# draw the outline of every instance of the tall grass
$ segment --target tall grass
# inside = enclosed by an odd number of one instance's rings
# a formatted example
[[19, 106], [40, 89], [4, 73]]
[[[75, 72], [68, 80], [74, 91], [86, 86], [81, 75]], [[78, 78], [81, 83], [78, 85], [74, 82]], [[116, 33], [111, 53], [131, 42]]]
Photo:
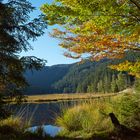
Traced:
[[21, 129], [22, 131], [27, 128], [31, 125], [32, 118], [34, 114], [35, 111], [34, 110], [28, 119], [28, 110], [29, 106], [27, 104], [25, 107], [21, 108], [17, 111], [15, 108], [14, 110], [9, 108], [11, 107], [9, 106], [6, 107], [10, 109], [8, 110], [11, 110], [12, 114], [15, 114], [13, 115], [12, 115], [6, 119], [1, 119], [0, 122], [0, 127], [4, 126], [8, 126], [16, 130], [16, 129], [20, 131]]
[[12, 115], [6, 119], [1, 119], [0, 122], [0, 140], [16, 140], [21, 139], [27, 136], [25, 135], [28, 134], [39, 136], [41, 131], [34, 132], [36, 133], [34, 134], [30, 133], [32, 132], [27, 132], [27, 127], [28, 129], [31, 125], [32, 119], [35, 112], [37, 108], [35, 108], [33, 112], [32, 111], [32, 115], [31, 113], [29, 118], [29, 107], [28, 105], [23, 108], [20, 108], [18, 112], [14, 112], [15, 115]]
[[57, 125], [58, 125], [64, 128], [63, 132], [60, 134], [69, 136], [72, 135], [72, 137], [80, 134], [80, 135], [84, 137], [90, 136], [95, 133], [102, 132], [108, 132], [112, 130], [113, 128], [112, 124], [109, 117], [108, 117], [107, 113], [104, 112], [105, 110], [109, 112], [110, 108], [111, 107], [107, 104], [103, 106], [104, 105], [100, 102], [96, 100], [93, 101], [85, 102], [75, 106], [63, 111], [62, 115], [58, 117], [56, 121]]
[[6, 119], [0, 120], [0, 139], [3, 140], [15, 140], [20, 139], [24, 132], [24, 131], [27, 126], [21, 119], [22, 118], [16, 117], [10, 116], [12, 117], [10, 117]]
[[32, 132], [33, 131], [28, 131], [27, 127], [28, 128], [29, 127], [28, 124], [30, 123], [23, 123], [23, 120], [19, 117], [12, 117], [12, 116], [8, 118], [3, 120], [0, 120], [0, 140], [40, 140], [51, 139], [50, 136], [47, 136], [43, 129], [43, 127], [38, 127], [38, 129], [36, 131]]
[[82, 134], [86, 133], [87, 134], [93, 134], [97, 133], [108, 132], [106, 133], [113, 131], [113, 126], [108, 114], [112, 112], [116, 115], [121, 123], [127, 126], [132, 128], [136, 127], [140, 127], [140, 96], [136, 94], [124, 94], [122, 95], [117, 95], [119, 96], [104, 99], [94, 100], [90, 100], [89, 102], [85, 102], [70, 108], [65, 109], [62, 114], [58, 117], [56, 121], [57, 125], [58, 125], [64, 128], [63, 133], [62, 131], [60, 135], [70, 135], [74, 134], [74, 137], [77, 131], [79, 136], [82, 132]]
[[11, 117], [13, 116], [10, 117], [6, 119], [0, 120], [0, 127], [4, 126], [8, 125], [6, 126], [12, 127], [16, 129], [17, 129], [21, 128], [19, 129], [23, 128], [23, 125], [21, 119], [18, 117]]

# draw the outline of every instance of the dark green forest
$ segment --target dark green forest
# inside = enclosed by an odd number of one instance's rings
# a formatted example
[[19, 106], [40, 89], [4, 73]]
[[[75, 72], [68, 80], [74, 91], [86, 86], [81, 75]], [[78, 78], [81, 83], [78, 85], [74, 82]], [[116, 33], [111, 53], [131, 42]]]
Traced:
[[125, 58], [119, 60], [115, 60], [105, 59], [95, 62], [87, 60], [81, 63], [70, 64], [64, 65], [57, 65], [43, 68], [41, 71], [27, 71], [25, 75], [29, 83], [29, 87], [23, 91], [25, 92], [23, 93], [30, 94], [38, 94], [57, 93], [103, 93], [118, 92], [136, 85], [139, 82], [133, 76], [129, 76], [127, 72], [119, 72], [115, 70], [110, 69], [108, 65], [115, 64], [125, 61], [123, 60], [129, 60], [134, 61], [138, 58], [140, 57], [140, 53], [132, 53], [132, 52], [126, 54]]

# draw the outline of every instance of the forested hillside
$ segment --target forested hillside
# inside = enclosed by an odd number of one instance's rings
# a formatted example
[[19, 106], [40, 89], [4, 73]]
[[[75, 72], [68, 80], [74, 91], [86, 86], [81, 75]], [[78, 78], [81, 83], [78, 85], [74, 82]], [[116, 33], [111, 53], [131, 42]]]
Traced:
[[115, 60], [104, 59], [97, 62], [86, 61], [81, 64], [77, 63], [68, 65], [57, 65], [43, 68], [41, 71], [27, 71], [26, 74], [26, 78], [30, 85], [27, 90], [23, 91], [27, 94], [37, 94], [56, 93], [73, 93], [100, 92], [104, 93], [113, 92], [117, 92], [125, 89], [134, 85], [135, 81], [134, 77], [129, 75], [125, 72], [119, 72], [115, 70], [110, 69], [108, 66], [112, 64], [116, 64], [125, 60], [130, 60], [132, 61], [140, 57], [139, 53], [131, 53], [127, 54], [125, 58], [120, 60]]
[[69, 69], [72, 65], [71, 64], [69, 65], [55, 65], [50, 67], [48, 66], [45, 67], [39, 71], [35, 70], [31, 71], [32, 70], [27, 70], [25, 74], [25, 76], [27, 80], [28, 84], [29, 82], [29, 87], [26, 89], [24, 91], [25, 94], [39, 94], [52, 93], [54, 92], [52, 88], [52, 85], [57, 81], [61, 79], [65, 76]]

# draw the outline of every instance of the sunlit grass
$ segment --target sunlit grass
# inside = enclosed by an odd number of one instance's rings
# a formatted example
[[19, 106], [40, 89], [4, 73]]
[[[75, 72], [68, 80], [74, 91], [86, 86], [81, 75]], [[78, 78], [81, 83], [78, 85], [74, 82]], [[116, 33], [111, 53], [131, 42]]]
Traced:
[[62, 135], [65, 135], [69, 137], [76, 137], [81, 136], [85, 138], [85, 137], [89, 137], [93, 135], [101, 133], [106, 134], [113, 131], [113, 125], [109, 116], [109, 113], [114, 112], [118, 119], [119, 119], [120, 123], [126, 125], [126, 126], [131, 128], [140, 127], [140, 96], [136, 94], [120, 94], [120, 95], [107, 98], [86, 101], [72, 107], [64, 109], [62, 114], [57, 118], [56, 123], [58, 125], [64, 128], [62, 132], [58, 135], [64, 136]]
[[12, 112], [16, 115], [11, 115], [11, 116], [5, 119], [1, 119], [0, 121], [0, 125], [1, 129], [2, 127], [6, 127], [5, 126], [18, 131], [23, 131], [27, 128], [31, 126], [32, 116], [33, 118], [34, 112], [33, 110], [32, 115], [31, 113], [30, 117], [26, 118], [25, 114], [28, 115], [28, 110], [27, 112], [28, 108], [28, 105], [26, 106], [25, 107], [20, 109], [17, 113], [14, 113], [11, 109], [11, 113]]
[[61, 126], [65, 129], [64, 130], [61, 134], [62, 136], [62, 133], [68, 134], [69, 136], [71, 135], [75, 135], [79, 134], [79, 131], [83, 133], [80, 133], [84, 135], [84, 137], [85, 137], [93, 135], [94, 133], [101, 132], [108, 132], [112, 130], [113, 128], [112, 124], [107, 112], [105, 111], [111, 112], [109, 111], [110, 107], [109, 104], [104, 105], [97, 100], [95, 101], [85, 102], [79, 105], [77, 105], [66, 110], [66, 109], [63, 111], [62, 115], [58, 117], [56, 121], [57, 125]]
[[1, 119], [0, 122], [0, 140], [17, 140], [34, 139], [42, 139], [42, 140], [46, 138], [46, 137], [48, 138], [50, 137], [46, 135], [43, 129], [43, 127], [38, 127], [38, 129], [37, 130], [33, 132], [28, 130], [31, 126], [32, 119], [34, 114], [36, 110], [36, 107], [28, 119], [26, 117], [25, 119], [25, 114], [28, 115], [28, 112], [27, 111], [29, 106], [25, 106], [24, 108], [20, 109], [18, 113], [17, 112], [16, 116], [11, 115], [11, 116], [5, 119]]
[[8, 125], [6, 126], [12, 127], [16, 129], [22, 128], [21, 123], [22, 122], [20, 118], [18, 117], [9, 117], [9, 118], [1, 120], [0, 121], [0, 127], [4, 126]]
[[74, 94], [70, 93], [68, 94], [51, 94], [41, 95], [37, 95], [27, 96], [27, 102], [46, 102], [55, 101], [70, 100], [74, 100], [87, 99], [96, 98], [105, 97], [117, 95], [113, 93], [104, 94], [88, 93], [80, 93]]

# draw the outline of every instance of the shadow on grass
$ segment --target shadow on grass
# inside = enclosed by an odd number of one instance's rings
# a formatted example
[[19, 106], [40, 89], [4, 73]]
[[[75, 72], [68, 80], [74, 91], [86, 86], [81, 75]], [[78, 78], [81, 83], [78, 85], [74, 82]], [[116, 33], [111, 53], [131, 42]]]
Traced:
[[[85, 138], [76, 138], [60, 137], [55, 137], [53, 138], [47, 135], [43, 136], [42, 137], [42, 132], [40, 131], [39, 133], [39, 131], [34, 133], [30, 132], [26, 131], [28, 132], [22, 132], [22, 130], [15, 129], [12, 127], [10, 127], [6, 125], [5, 126], [1, 126], [0, 129], [0, 140], [85, 140]], [[95, 136], [91, 138], [86, 139], [89, 140], [110, 140], [106, 138], [107, 137], [99, 136]]]

